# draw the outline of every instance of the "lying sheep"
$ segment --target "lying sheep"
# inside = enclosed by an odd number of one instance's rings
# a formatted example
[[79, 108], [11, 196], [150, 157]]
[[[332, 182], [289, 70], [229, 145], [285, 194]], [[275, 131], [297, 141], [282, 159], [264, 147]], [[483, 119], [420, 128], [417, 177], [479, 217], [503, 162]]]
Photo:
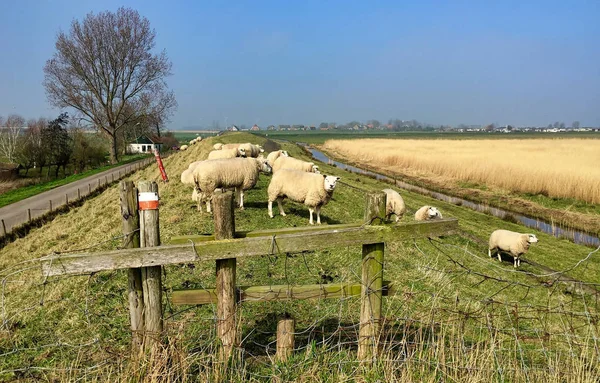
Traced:
[[278, 151], [274, 151], [268, 154], [267, 159], [267, 160], [272, 167], [274, 163], [280, 156], [282, 156], [288, 157], [289, 156], [287, 152], [288, 151], [280, 150], [276, 150]]
[[260, 154], [264, 152], [264, 149], [258, 145], [256, 145], [249, 143], [233, 143], [231, 144], [226, 144], [222, 146], [222, 150], [223, 149], [244, 148], [246, 150], [246, 154], [247, 156], [257, 158]]
[[393, 213], [396, 217], [395, 221], [398, 222], [403, 216], [406, 210], [406, 207], [403, 199], [397, 191], [390, 189], [383, 189], [382, 191], [386, 193], [386, 218], [388, 221]]
[[279, 156], [273, 164], [273, 173], [274, 173], [281, 169], [286, 169], [297, 170], [305, 172], [310, 172], [314, 173], [319, 174], [318, 166], [311, 162], [303, 161], [295, 158], [284, 156]]
[[240, 157], [246, 157], [246, 151], [245, 149], [240, 147], [241, 148], [233, 149], [229, 149], [215, 150], [210, 152], [208, 156], [208, 160], [215, 159], [224, 159]]
[[221, 150], [223, 148], [223, 144], [221, 143], [217, 143], [213, 145], [214, 150]]
[[188, 147], [188, 145], [181, 145], [179, 149], [182, 151], [185, 151]]
[[523, 234], [506, 230], [496, 230], [491, 235], [489, 241], [488, 255], [491, 257], [493, 252], [497, 253], [498, 261], [502, 261], [500, 253], [501, 251], [510, 253], [514, 258], [514, 267], [520, 266], [520, 256], [527, 252], [531, 243], [537, 243], [538, 241], [537, 237], [533, 234]]
[[[202, 161], [195, 166], [192, 171], [195, 187], [199, 194], [203, 200], [211, 199], [215, 189], [222, 188], [235, 188], [236, 193], [239, 192], [240, 198], [239, 205], [242, 210], [244, 209], [243, 203], [244, 191], [249, 189], [255, 186], [259, 177], [259, 172], [270, 173], [271, 169], [265, 158], [233, 158], [231, 159], [223, 159]], [[210, 202], [207, 202], [207, 211], [210, 212]]]
[[293, 201], [305, 204], [309, 209], [310, 217], [309, 224], [313, 225], [313, 211], [316, 211], [317, 219], [317, 224], [321, 224], [320, 217], [320, 210], [322, 206], [328, 203], [331, 198], [337, 182], [341, 178], [334, 176], [328, 176], [287, 169], [281, 169], [276, 173], [274, 173], [268, 188], [268, 214], [273, 219], [273, 214], [272, 207], [273, 201], [277, 200], [279, 212], [282, 216], [286, 215], [283, 209], [282, 200], [287, 197]]
[[441, 219], [443, 218], [441, 213], [437, 208], [430, 206], [424, 206], [417, 210], [415, 214], [415, 220], [420, 221], [428, 220]]

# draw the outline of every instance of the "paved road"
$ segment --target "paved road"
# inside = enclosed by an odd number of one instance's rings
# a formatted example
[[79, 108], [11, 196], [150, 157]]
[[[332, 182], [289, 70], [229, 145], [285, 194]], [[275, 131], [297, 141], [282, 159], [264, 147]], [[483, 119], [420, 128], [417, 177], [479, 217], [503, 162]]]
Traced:
[[[66, 204], [66, 200], [74, 201], [78, 198], [83, 198], [92, 193], [99, 187], [105, 187], [106, 183], [111, 183], [126, 175], [135, 171], [147, 161], [149, 162], [154, 161], [154, 157], [119, 166], [77, 181], [61, 186], [1, 208], [0, 209], [0, 218], [4, 223], [6, 233], [10, 232], [12, 228], [27, 222], [30, 214], [32, 219], [39, 217], [48, 212], [50, 208], [55, 209]], [[0, 235], [4, 234], [4, 228], [0, 227]]]

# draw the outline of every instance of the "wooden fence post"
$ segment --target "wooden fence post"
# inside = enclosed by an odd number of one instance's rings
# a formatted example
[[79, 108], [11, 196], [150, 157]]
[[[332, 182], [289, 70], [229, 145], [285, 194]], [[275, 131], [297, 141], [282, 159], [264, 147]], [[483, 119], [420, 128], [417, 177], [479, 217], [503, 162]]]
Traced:
[[31, 221], [31, 210], [29, 207], [27, 210], [27, 222]]
[[[140, 224], [138, 210], [138, 201], [137, 190], [132, 181], [121, 181], [119, 185], [120, 197], [120, 203], [122, 219], [122, 228], [124, 236], [122, 248], [140, 248]], [[128, 270], [128, 293], [132, 339], [132, 354], [137, 357], [142, 349], [144, 329], [144, 305], [141, 268], [132, 268]]]
[[2, 219], [1, 222], [2, 226], [3, 236], [6, 236], [7, 234], [6, 227], [4, 219]]
[[67, 206], [69, 202], [69, 201], [67, 192], [66, 194], [65, 192], [65, 202]]
[[52, 205], [52, 201], [50, 198], [49, 203], [49, 210], [51, 213], [53, 209]]
[[81, 193], [79, 187], [77, 190], [77, 198], [78, 200], [81, 199]]
[[[216, 260], [216, 284], [217, 306], [217, 333], [222, 345], [222, 352], [221, 357], [223, 361], [229, 359], [236, 344], [236, 258]], [[216, 240], [230, 239], [234, 238], [235, 228], [234, 204], [232, 191], [228, 191], [224, 193], [216, 192], [213, 196], [213, 212]]]
[[286, 314], [286, 316], [278, 322], [277, 331], [276, 356], [276, 359], [280, 361], [285, 361], [293, 354], [294, 346], [295, 320]]
[[[360, 324], [358, 346], [358, 359], [366, 362], [370, 362], [377, 357], [378, 338], [380, 333], [380, 327], [382, 300], [383, 270], [384, 256], [384, 243], [375, 243], [373, 244], [365, 244], [362, 248], [362, 276]], [[366, 195], [366, 207], [364, 219], [367, 224], [383, 224], [385, 216], [386, 194], [382, 192], [375, 192]]]
[[90, 195], [92, 191], [91, 183], [88, 183], [88, 195]]
[[[141, 277], [143, 289], [143, 296], [145, 312], [144, 323], [145, 327], [144, 346], [146, 350], [152, 349], [154, 345], [159, 343], [163, 328], [162, 319], [162, 305], [161, 266], [154, 266], [141, 268]], [[160, 245], [159, 222], [159, 213], [158, 206], [154, 209], [140, 209], [140, 247], [151, 247]], [[158, 186], [156, 182], [148, 181], [140, 181], [138, 185], [138, 189], [140, 196], [144, 193], [153, 193], [158, 196]]]

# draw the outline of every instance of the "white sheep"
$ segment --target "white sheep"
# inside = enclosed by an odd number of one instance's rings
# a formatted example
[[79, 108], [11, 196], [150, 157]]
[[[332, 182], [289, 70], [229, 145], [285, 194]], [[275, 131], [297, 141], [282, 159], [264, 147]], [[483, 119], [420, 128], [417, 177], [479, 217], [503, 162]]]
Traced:
[[188, 145], [181, 145], [179, 149], [182, 151], [185, 151], [188, 147]]
[[424, 206], [417, 210], [415, 214], [415, 220], [420, 221], [439, 219], [443, 218], [441, 213], [437, 208], [430, 206]]
[[[259, 177], [259, 172], [270, 173], [271, 169], [265, 158], [239, 158], [212, 160], [201, 161], [192, 170], [195, 187], [199, 194], [204, 199], [211, 199], [215, 189], [222, 188], [235, 188], [236, 193], [239, 192], [240, 198], [239, 205], [242, 210], [244, 209], [243, 203], [244, 191], [249, 189], [255, 186]], [[210, 212], [210, 203], [207, 201], [207, 211]]]
[[256, 158], [257, 157], [262, 153], [264, 152], [264, 149], [258, 145], [256, 145], [249, 143], [233, 143], [229, 144], [222, 145], [222, 149], [245, 148], [247, 156]]
[[403, 199], [398, 192], [392, 189], [383, 189], [382, 191], [386, 193], [386, 218], [388, 221], [393, 213], [396, 217], [395, 221], [398, 222], [403, 216], [406, 210], [406, 207]]
[[241, 148], [234, 149], [230, 149], [214, 150], [209, 153], [208, 158], [209, 160], [214, 159], [224, 159], [240, 157], [246, 157], [246, 151], [244, 148], [240, 147]]
[[318, 166], [311, 162], [304, 161], [294, 158], [286, 156], [279, 156], [273, 164], [273, 173], [275, 173], [281, 169], [286, 169], [297, 170], [305, 172], [310, 172], [314, 173], [319, 174]]
[[282, 216], [286, 215], [283, 209], [282, 200], [286, 197], [294, 201], [308, 206], [310, 215], [309, 224], [313, 225], [313, 211], [315, 211], [317, 216], [317, 224], [321, 224], [320, 217], [320, 210], [322, 206], [328, 203], [331, 198], [337, 182], [341, 178], [334, 176], [328, 176], [287, 169], [281, 169], [276, 173], [274, 173], [268, 188], [268, 211], [269, 217], [273, 218], [273, 214], [272, 207], [273, 201], [277, 200], [279, 212]]
[[272, 167], [274, 163], [280, 156], [282, 156], [288, 157], [289, 156], [287, 152], [288, 151], [280, 150], [276, 150], [278, 151], [274, 151], [268, 154], [267, 159], [267, 160]]
[[492, 252], [497, 253], [498, 259], [501, 262], [501, 251], [510, 253], [514, 258], [514, 267], [520, 266], [520, 256], [527, 252], [531, 243], [537, 243], [538, 241], [537, 237], [533, 234], [525, 234], [504, 230], [496, 230], [491, 235], [489, 241], [488, 255], [492, 258]]
[[213, 145], [213, 149], [216, 150], [221, 150], [223, 148], [223, 144], [221, 143], [217, 143]]

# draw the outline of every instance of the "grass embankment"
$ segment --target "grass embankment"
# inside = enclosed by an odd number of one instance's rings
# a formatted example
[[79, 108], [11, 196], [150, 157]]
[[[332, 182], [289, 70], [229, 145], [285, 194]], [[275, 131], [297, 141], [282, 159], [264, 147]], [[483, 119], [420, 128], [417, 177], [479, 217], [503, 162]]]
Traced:
[[[221, 380], [262, 382], [275, 381], [337, 382], [488, 381], [598, 381], [598, 354], [593, 352], [598, 332], [598, 300], [581, 289], [555, 282], [555, 275], [533, 276], [525, 272], [541, 274], [535, 267], [526, 264], [516, 273], [511, 263], [488, 259], [485, 241], [494, 228], [522, 230], [520, 226], [456, 206], [435, 201], [446, 217], [458, 218], [464, 235], [449, 236], [435, 241], [422, 240], [386, 246], [385, 279], [395, 283], [400, 294], [384, 299], [385, 331], [383, 337], [383, 358], [368, 369], [355, 362], [360, 299], [343, 299], [242, 303], [238, 312], [243, 354]], [[213, 262], [164, 267], [166, 346], [154, 365], [138, 368], [129, 360], [127, 273], [123, 270], [90, 275], [43, 279], [35, 259], [52, 251], [99, 250], [114, 249], [120, 245], [121, 227], [118, 191], [116, 186], [0, 250], [0, 274], [3, 279], [3, 325], [0, 336], [0, 380], [95, 381], [216, 381], [223, 367], [215, 361], [215, 306], [175, 307], [169, 302], [172, 289], [215, 287], [215, 267]], [[333, 283], [360, 283], [361, 248], [337, 248], [313, 253], [238, 259], [237, 285], [259, 285]], [[160, 185], [160, 232], [163, 245], [175, 236], [213, 232], [212, 217], [197, 212], [189, 187], [178, 182], [179, 175], [192, 161], [205, 158], [214, 142], [262, 142], [262, 138], [245, 134], [230, 134], [195, 145], [164, 160], [171, 182]], [[388, 185], [320, 163], [323, 173], [340, 175], [344, 184], [339, 184], [332, 201], [321, 210], [324, 224], [362, 222], [365, 190], [380, 190]], [[286, 201], [287, 217], [267, 218], [266, 191], [270, 177], [262, 175], [256, 187], [246, 194], [245, 211], [236, 211], [237, 231], [307, 225], [308, 209]], [[540, 241], [526, 257], [558, 270], [565, 270], [587, 256], [589, 249], [537, 232]], [[296, 319], [296, 352], [287, 363], [273, 363], [275, 332], [278, 319], [286, 312]], [[598, 281], [600, 260], [595, 255], [567, 273], [581, 281]], [[402, 192], [409, 210], [401, 222], [410, 222], [415, 209], [433, 200], [416, 194]], [[150, 167], [135, 174], [135, 179], [160, 180], [159, 171]], [[292, 156], [303, 157], [305, 152], [294, 145], [282, 144]]]
[[538, 139], [534, 140], [463, 140], [459, 141], [439, 140], [422, 141], [410, 140], [330, 140], [320, 147], [325, 151], [347, 162], [383, 172], [438, 191], [537, 217], [566, 226], [594, 233], [600, 233], [600, 169], [595, 165], [600, 159], [600, 140], [587, 140], [575, 139], [553, 140]]
[[147, 157], [147, 155], [133, 155], [124, 160], [114, 165], [109, 165], [75, 174], [63, 178], [45, 182], [42, 182], [22, 187], [8, 191], [4, 193], [0, 194], [0, 208], [44, 192], [73, 182], [97, 174], [115, 167], [136, 161]]

